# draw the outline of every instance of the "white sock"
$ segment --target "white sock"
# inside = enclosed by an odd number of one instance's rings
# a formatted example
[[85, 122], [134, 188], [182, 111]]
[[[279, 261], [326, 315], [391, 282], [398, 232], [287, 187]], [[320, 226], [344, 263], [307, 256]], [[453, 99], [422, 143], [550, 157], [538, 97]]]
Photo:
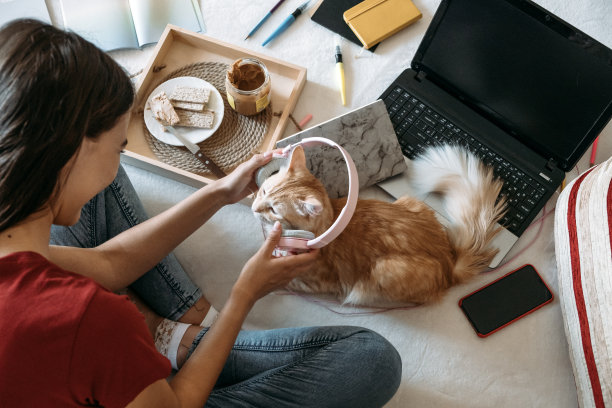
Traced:
[[170, 360], [173, 369], [178, 370], [177, 355], [181, 340], [186, 331], [191, 325], [189, 324], [164, 319], [156, 329], [155, 338], [155, 344], [158, 351]]
[[201, 327], [209, 327], [213, 324], [216, 319], [218, 315], [218, 311], [211, 305], [209, 310], [202, 322], [200, 324]]

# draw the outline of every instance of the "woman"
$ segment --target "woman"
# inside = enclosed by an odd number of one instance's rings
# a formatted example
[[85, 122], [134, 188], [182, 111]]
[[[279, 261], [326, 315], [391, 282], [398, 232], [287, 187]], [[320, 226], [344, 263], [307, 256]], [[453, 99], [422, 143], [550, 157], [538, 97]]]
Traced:
[[[239, 330], [255, 301], [307, 270], [317, 256], [317, 251], [284, 258], [272, 258], [272, 251], [280, 236], [279, 226], [243, 268], [214, 324], [207, 329], [198, 326], [210, 306], [173, 258], [163, 258], [223, 206], [244, 199], [253, 184], [254, 170], [270, 161], [271, 154], [257, 155], [227, 176], [203, 188], [165, 212], [143, 222], [144, 213], [124, 172], [119, 170], [119, 155], [125, 144], [133, 92], [129, 79], [112, 59], [79, 36], [36, 21], [22, 20], [10, 23], [0, 30], [0, 328], [2, 335], [0, 342], [0, 400], [3, 406], [187, 407], [216, 406], [380, 406], [390, 399], [399, 385], [401, 362], [394, 348], [383, 338], [369, 330], [353, 327], [320, 327], [244, 332]], [[146, 320], [126, 297], [114, 293], [128, 286], [141, 297]], [[168, 381], [171, 369], [168, 357], [179, 371]], [[72, 246], [50, 246], [51, 242]]]

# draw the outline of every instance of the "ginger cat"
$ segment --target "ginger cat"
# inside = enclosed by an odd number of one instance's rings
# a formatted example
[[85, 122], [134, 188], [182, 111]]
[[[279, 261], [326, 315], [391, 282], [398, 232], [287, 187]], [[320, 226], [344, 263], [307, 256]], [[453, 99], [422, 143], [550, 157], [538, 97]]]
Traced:
[[[375, 200], [359, 199], [354, 215], [345, 230], [332, 242], [320, 250], [319, 260], [310, 272], [290, 283], [288, 289], [303, 292], [333, 294], [345, 304], [376, 306], [411, 303], [419, 304], [436, 300], [451, 286], [465, 281], [486, 268], [498, 251], [487, 247], [498, 230], [494, 223], [503, 216], [505, 204], [496, 200], [503, 183], [493, 178], [492, 170], [487, 168], [472, 154], [456, 146], [440, 146], [432, 148], [413, 162], [412, 175], [416, 187], [424, 197], [430, 190], [443, 194], [451, 225], [448, 229], [438, 222], [432, 210], [421, 201], [411, 197], [403, 197], [392, 203]], [[308, 230], [318, 236], [328, 229], [345, 204], [346, 199], [330, 200], [321, 182], [307, 170], [303, 148], [299, 146], [294, 151], [288, 166], [270, 177], [262, 184], [252, 205], [252, 210], [261, 223], [266, 234], [275, 221], [279, 221], [284, 229]]]

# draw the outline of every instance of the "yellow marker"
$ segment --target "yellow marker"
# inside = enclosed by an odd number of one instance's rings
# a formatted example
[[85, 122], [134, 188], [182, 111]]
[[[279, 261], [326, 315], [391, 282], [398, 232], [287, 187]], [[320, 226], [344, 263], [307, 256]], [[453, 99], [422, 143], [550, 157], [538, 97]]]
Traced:
[[560, 191], [563, 191], [566, 185], [566, 179], [564, 178], [561, 185]]
[[340, 43], [340, 39], [337, 39], [335, 50], [335, 57], [337, 74], [340, 87], [342, 105], [346, 107], [346, 92], [345, 79], [344, 68], [342, 59], [342, 55]]

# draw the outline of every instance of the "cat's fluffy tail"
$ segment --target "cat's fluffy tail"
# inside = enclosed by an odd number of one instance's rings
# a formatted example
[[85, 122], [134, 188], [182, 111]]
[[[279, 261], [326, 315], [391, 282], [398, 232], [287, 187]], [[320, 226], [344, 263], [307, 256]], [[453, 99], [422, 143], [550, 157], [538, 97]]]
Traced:
[[460, 283], [486, 268], [497, 252], [497, 250], [488, 246], [499, 230], [495, 223], [502, 217], [505, 211], [505, 202], [495, 203], [503, 184], [500, 180], [494, 178], [492, 169], [486, 166], [474, 155], [462, 147], [443, 145], [429, 148], [419, 157], [413, 161], [412, 180], [417, 194], [421, 197], [433, 192], [443, 194], [445, 207], [450, 223], [448, 230], [448, 237], [456, 253], [456, 263], [453, 273], [454, 283]]

